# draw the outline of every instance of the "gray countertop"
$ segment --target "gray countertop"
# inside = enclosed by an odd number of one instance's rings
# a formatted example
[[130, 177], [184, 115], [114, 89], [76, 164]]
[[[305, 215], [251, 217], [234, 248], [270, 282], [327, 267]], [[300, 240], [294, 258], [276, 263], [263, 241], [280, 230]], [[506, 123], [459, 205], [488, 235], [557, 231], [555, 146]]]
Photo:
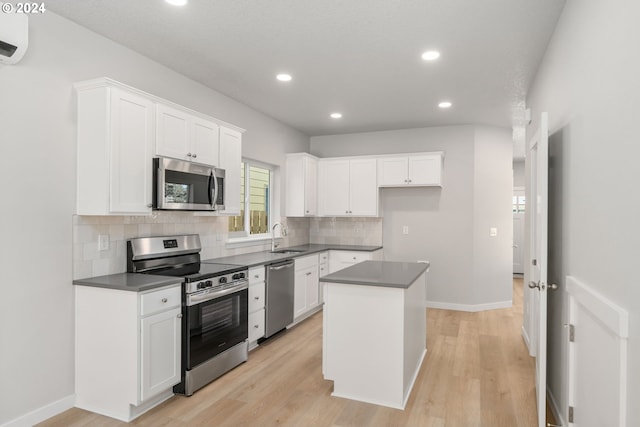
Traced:
[[97, 287], [136, 292], [140, 292], [174, 284], [181, 284], [182, 278], [177, 277], [163, 276], [135, 273], [120, 273], [83, 279], [77, 279], [72, 282], [75, 285]]
[[430, 263], [418, 263], [385, 261], [364, 261], [320, 278], [320, 282], [325, 282], [395, 288], [407, 289], [423, 273], [429, 268]]
[[[214, 263], [231, 264], [249, 267], [266, 264], [329, 250], [363, 251], [370, 252], [383, 248], [379, 246], [336, 245], [309, 244], [286, 248], [278, 248], [278, 250], [292, 250], [301, 251], [291, 254], [279, 254], [266, 251], [257, 252], [212, 259], [202, 260], [203, 263]], [[137, 292], [148, 290], [182, 282], [181, 277], [160, 276], [136, 273], [121, 273], [82, 279], [73, 280], [74, 285], [98, 287]]]
[[277, 250], [288, 250], [301, 251], [296, 253], [286, 254], [279, 254], [266, 251], [256, 252], [211, 259], [201, 261], [204, 263], [217, 263], [241, 265], [249, 267], [257, 266], [308, 255], [329, 250], [361, 251], [366, 252], [372, 252], [383, 248], [380, 246], [339, 245], [318, 244], [309, 244], [283, 248], [277, 248]]

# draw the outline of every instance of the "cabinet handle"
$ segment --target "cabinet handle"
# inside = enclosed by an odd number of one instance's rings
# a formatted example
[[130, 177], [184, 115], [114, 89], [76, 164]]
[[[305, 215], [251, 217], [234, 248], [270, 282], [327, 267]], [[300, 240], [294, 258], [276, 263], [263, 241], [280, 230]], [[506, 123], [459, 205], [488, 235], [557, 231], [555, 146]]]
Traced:
[[408, 183], [408, 180], [406, 179], [403, 181], [406, 183]]
[[183, 317], [182, 313], [181, 313], [177, 315], [177, 318], [182, 318]]
[[192, 157], [192, 154], [191, 153], [187, 153], [187, 157]]
[[356, 260], [358, 258], [354, 257], [353, 256], [353, 260]]
[[259, 278], [259, 275], [254, 275], [254, 278], [257, 278], [255, 279]]
[[348, 214], [350, 212], [348, 210], [344, 212]]
[[[407, 181], [410, 183], [413, 181], [410, 179]], [[194, 156], [195, 158], [195, 155]]]
[[254, 324], [254, 328], [258, 329], [259, 327], [260, 326], [256, 324], [255, 326]]
[[153, 207], [152, 203], [151, 203], [147, 204], [148, 209], [149, 208], [152, 208]]
[[259, 296], [255, 296], [254, 298], [255, 300], [259, 300], [261, 298]]
[[306, 275], [309, 276], [313, 273], [310, 272], [307, 272]]
[[192, 158], [197, 158], [197, 154], [194, 153], [192, 156]]
[[162, 298], [161, 302], [163, 303], [167, 303], [168, 302], [167, 298]]

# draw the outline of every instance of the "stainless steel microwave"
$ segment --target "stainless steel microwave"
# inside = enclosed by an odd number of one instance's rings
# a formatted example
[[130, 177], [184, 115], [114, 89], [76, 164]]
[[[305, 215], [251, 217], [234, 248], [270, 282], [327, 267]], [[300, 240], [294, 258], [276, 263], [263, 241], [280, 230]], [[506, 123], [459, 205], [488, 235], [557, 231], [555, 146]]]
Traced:
[[224, 209], [225, 185], [225, 171], [214, 167], [173, 159], [159, 157], [153, 159], [153, 208], [159, 210], [215, 211]]

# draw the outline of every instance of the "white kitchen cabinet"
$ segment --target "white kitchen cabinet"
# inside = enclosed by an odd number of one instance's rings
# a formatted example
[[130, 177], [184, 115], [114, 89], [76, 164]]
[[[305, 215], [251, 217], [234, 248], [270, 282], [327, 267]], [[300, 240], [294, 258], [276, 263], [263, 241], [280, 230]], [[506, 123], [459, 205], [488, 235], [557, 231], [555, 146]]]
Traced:
[[154, 138], [154, 103], [134, 90], [120, 85], [108, 79], [100, 79], [76, 84], [77, 98], [77, 172], [76, 213], [80, 215], [146, 215], [151, 213], [152, 185], [152, 158]]
[[400, 156], [386, 156], [378, 158], [378, 186], [385, 187], [424, 186], [442, 186], [442, 170], [443, 154], [440, 152], [433, 153], [423, 153]]
[[333, 273], [340, 270], [364, 261], [371, 260], [382, 260], [383, 253], [382, 249], [374, 251], [353, 251], [331, 250], [329, 253], [329, 273]]
[[257, 347], [257, 340], [264, 337], [265, 331], [265, 266], [257, 266], [249, 269], [248, 276], [249, 280], [248, 305], [249, 351]]
[[225, 209], [218, 213], [227, 215], [240, 215], [240, 193], [241, 177], [240, 172], [242, 160], [242, 136], [241, 132], [220, 126], [220, 167], [225, 170], [225, 184], [224, 193]]
[[[319, 254], [319, 259], [318, 274], [319, 278], [326, 276], [329, 272], [329, 252], [323, 252]], [[319, 290], [319, 304], [324, 304], [324, 288], [320, 283]]]
[[179, 159], [217, 167], [219, 163], [219, 125], [179, 109], [174, 108], [158, 102], [156, 109], [156, 155]]
[[177, 284], [146, 292], [136, 292], [86, 286], [76, 286], [75, 333], [76, 356], [75, 361], [76, 371], [75, 380], [76, 402], [77, 407], [125, 421], [129, 421], [159, 403], [173, 395], [172, 387], [181, 381], [181, 284]]
[[319, 195], [319, 214], [325, 216], [377, 216], [378, 210], [377, 166], [375, 158], [365, 158], [361, 159], [319, 159], [319, 179], [318, 183]]
[[319, 297], [318, 254], [306, 256], [295, 259], [294, 290], [294, 319], [299, 319], [306, 316], [315, 311], [319, 306]]
[[313, 216], [317, 215], [317, 179], [318, 159], [306, 153], [286, 154], [286, 216], [291, 217], [296, 217]]

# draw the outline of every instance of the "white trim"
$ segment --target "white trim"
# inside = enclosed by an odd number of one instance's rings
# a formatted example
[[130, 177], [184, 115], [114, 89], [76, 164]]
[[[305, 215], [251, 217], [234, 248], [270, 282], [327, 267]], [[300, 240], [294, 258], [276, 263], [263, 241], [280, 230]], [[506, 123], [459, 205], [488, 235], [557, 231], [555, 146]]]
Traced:
[[[255, 235], [229, 238], [226, 243], [226, 247], [229, 248], [247, 247], [250, 246], [261, 245], [271, 241], [271, 234], [261, 234], [259, 235]], [[276, 241], [279, 241], [280, 237], [276, 237]]]
[[582, 283], [576, 278], [571, 276], [567, 276], [566, 284], [568, 293], [580, 304], [597, 317], [607, 327], [621, 338], [627, 339], [629, 325], [628, 312], [615, 304], [608, 299]]
[[75, 403], [75, 395], [73, 394], [54, 402], [48, 404], [16, 418], [5, 423], [0, 427], [23, 427], [32, 426], [48, 419], [74, 407]]
[[432, 301], [426, 301], [426, 307], [431, 308], [450, 310], [472, 312], [476, 312], [497, 309], [508, 308], [512, 307], [512, 299], [507, 301], [500, 301], [491, 303], [477, 304], [473, 305], [469, 304], [462, 304], [442, 302]]
[[527, 333], [526, 329], [523, 324], [523, 326], [521, 328], [521, 334], [525, 343], [526, 346], [529, 352], [529, 354], [533, 356], [533, 352], [532, 352], [530, 339]]

